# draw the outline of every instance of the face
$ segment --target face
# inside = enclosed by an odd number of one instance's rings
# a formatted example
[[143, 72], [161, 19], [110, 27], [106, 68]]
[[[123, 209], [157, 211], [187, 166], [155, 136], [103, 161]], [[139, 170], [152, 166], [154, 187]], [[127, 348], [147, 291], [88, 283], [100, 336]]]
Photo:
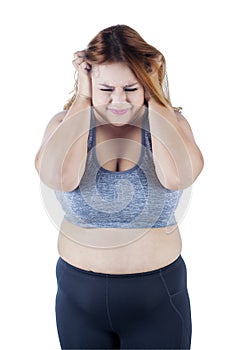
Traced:
[[93, 105], [96, 117], [99, 121], [106, 124], [107, 123], [116, 126], [121, 126], [132, 123], [143, 115], [144, 111], [144, 90], [142, 85], [137, 80], [133, 73], [125, 63], [110, 63], [108, 64], [94, 65], [92, 71], [92, 97]]

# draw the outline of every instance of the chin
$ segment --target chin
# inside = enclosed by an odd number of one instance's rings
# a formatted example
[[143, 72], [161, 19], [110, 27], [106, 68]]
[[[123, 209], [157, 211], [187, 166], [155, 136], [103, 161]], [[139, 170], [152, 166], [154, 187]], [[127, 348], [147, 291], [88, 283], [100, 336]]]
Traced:
[[130, 123], [117, 122], [113, 122], [109, 121], [109, 125], [110, 124], [117, 127], [121, 127], [126, 125]]

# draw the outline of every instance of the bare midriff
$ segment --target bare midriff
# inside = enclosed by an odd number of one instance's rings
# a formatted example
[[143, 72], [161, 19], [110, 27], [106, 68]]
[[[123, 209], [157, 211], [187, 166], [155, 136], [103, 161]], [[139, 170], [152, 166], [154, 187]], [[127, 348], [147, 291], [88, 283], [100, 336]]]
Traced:
[[[161, 228], [130, 229], [114, 228], [88, 228], [78, 227], [63, 219], [58, 240], [58, 248], [59, 254], [65, 261], [74, 266], [89, 271], [116, 274], [125, 274], [151, 271], [165, 266], [173, 262], [181, 254], [182, 244], [178, 226], [173, 226]], [[121, 238], [116, 240], [116, 236]]]

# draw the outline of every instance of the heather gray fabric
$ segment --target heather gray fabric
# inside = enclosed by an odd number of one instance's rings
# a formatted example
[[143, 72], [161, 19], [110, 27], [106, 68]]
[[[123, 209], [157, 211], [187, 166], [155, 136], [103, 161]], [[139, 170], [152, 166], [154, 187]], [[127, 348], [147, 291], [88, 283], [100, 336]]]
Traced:
[[152, 157], [151, 138], [149, 127], [148, 112], [147, 107], [143, 118], [141, 131], [142, 143], [140, 158], [137, 164], [132, 168], [128, 170], [119, 172], [106, 170], [99, 165], [96, 155], [96, 133], [94, 113], [92, 109], [91, 116], [91, 122], [88, 140], [88, 152], [85, 172], [79, 185], [75, 190], [68, 192], [55, 191], [57, 199], [59, 200], [65, 213], [65, 219], [72, 223], [81, 227], [137, 228], [164, 227], [176, 224], [176, 219], [174, 213], [182, 193], [182, 191], [175, 191], [169, 190], [163, 187], [157, 177]]

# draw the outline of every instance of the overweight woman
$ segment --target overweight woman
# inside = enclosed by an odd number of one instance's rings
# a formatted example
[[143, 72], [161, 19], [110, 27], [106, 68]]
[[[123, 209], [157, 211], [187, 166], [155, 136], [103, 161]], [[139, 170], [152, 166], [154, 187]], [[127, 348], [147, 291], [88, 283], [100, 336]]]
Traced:
[[56, 268], [58, 288], [56, 298], [56, 320], [61, 349], [190, 349], [192, 329], [190, 301], [187, 286], [187, 272], [185, 263], [181, 255], [182, 243], [176, 213], [185, 190], [196, 180], [203, 168], [203, 157], [195, 141], [190, 125], [178, 108], [172, 106], [169, 96], [165, 59], [162, 53], [148, 43], [133, 29], [125, 25], [117, 25], [102, 30], [92, 39], [85, 50], [76, 52], [73, 61], [77, 74], [73, 96], [64, 109], [53, 117], [46, 128], [41, 146], [36, 156], [35, 165], [42, 182], [54, 192], [56, 199], [64, 212], [64, 218], [61, 223], [58, 241], [59, 256]]

